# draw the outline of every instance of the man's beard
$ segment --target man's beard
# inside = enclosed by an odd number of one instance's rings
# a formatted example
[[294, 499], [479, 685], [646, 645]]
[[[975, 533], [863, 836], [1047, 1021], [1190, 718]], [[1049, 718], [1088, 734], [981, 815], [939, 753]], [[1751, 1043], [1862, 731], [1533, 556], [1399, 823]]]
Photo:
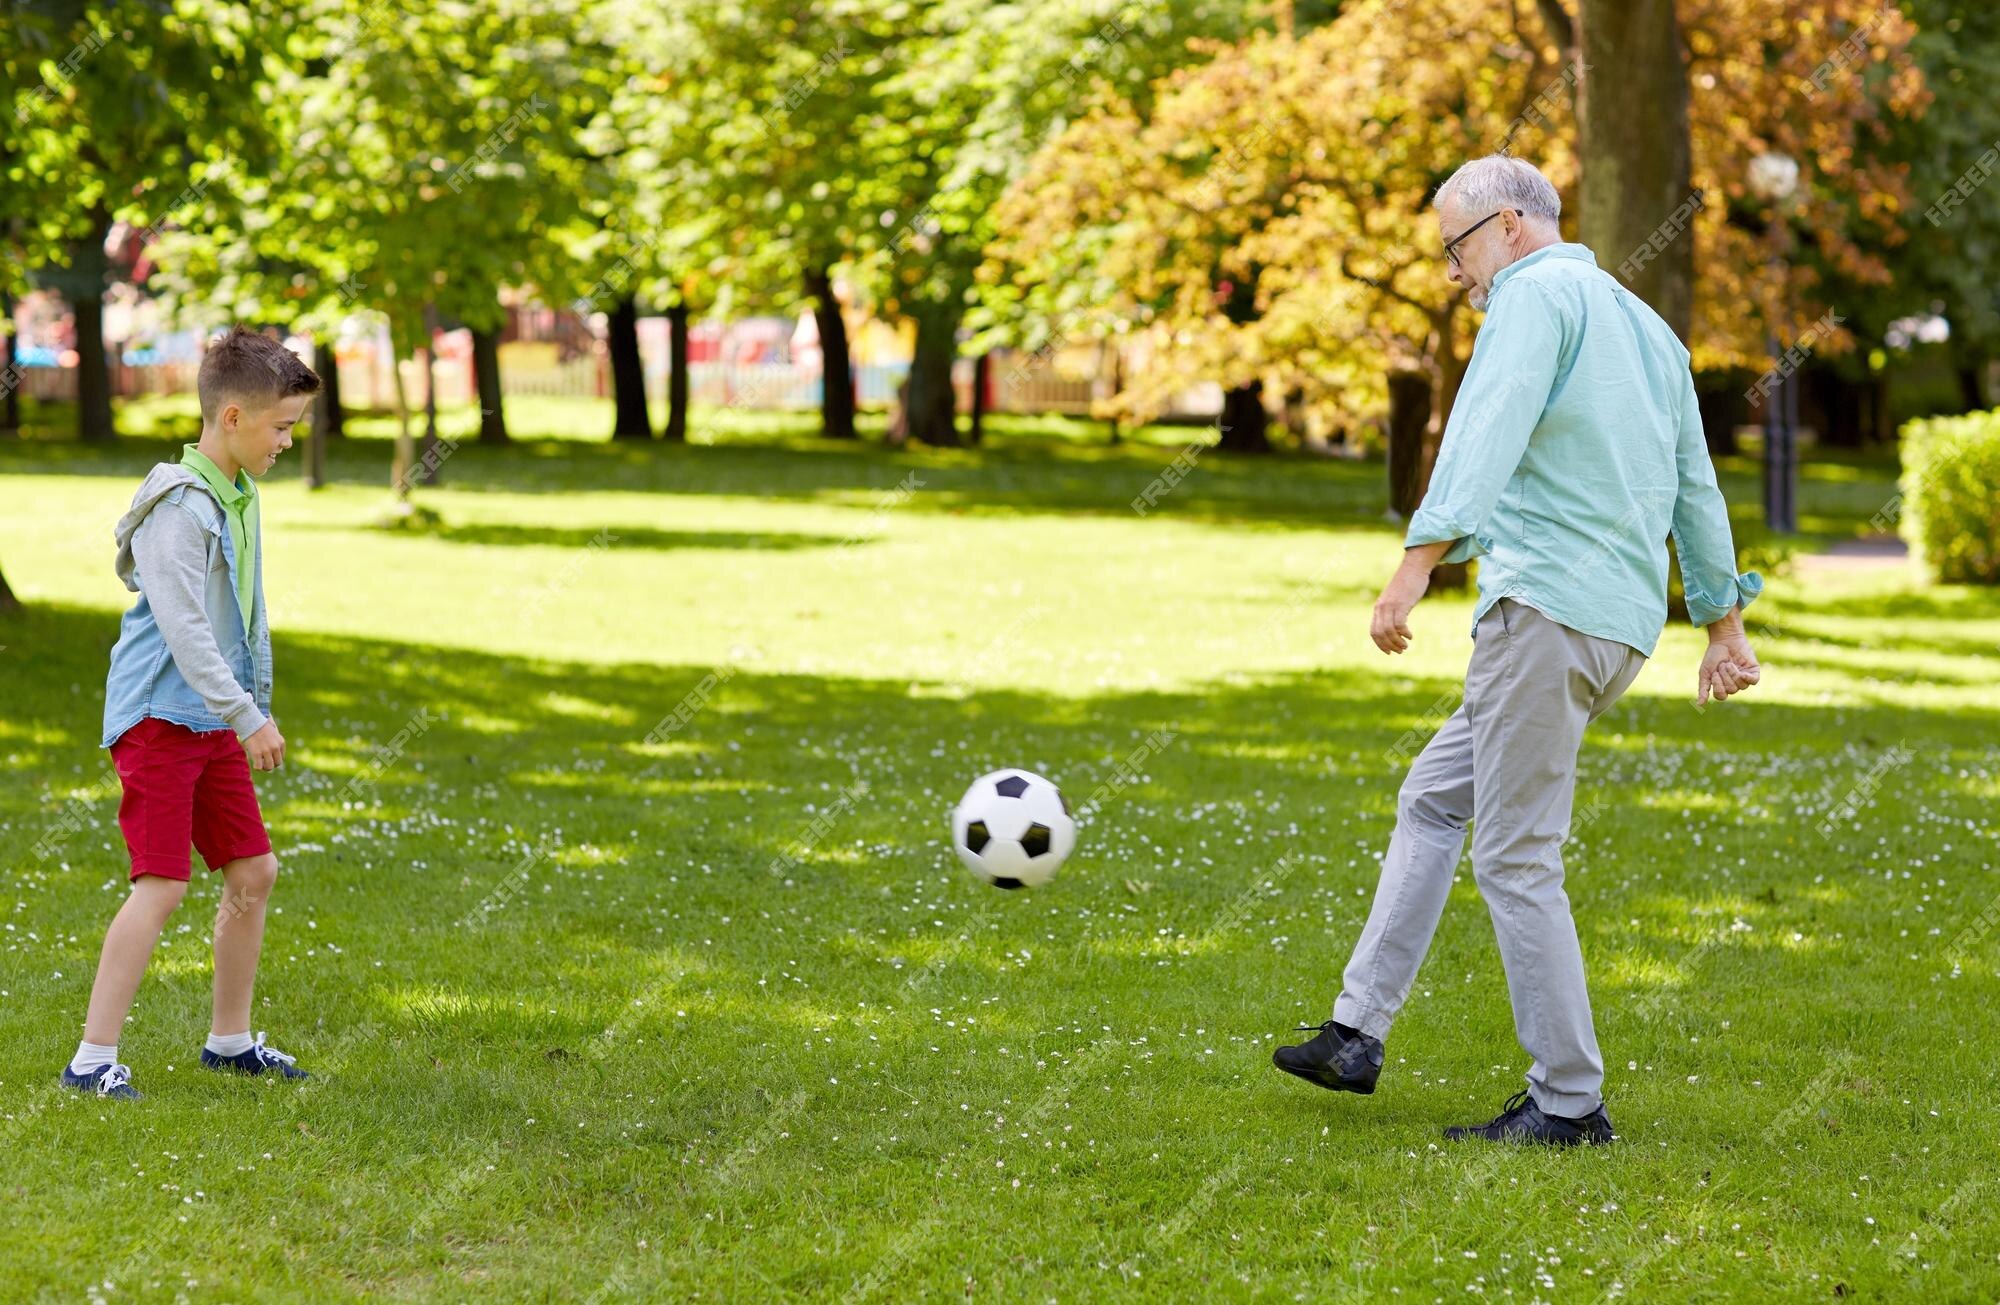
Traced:
[[1488, 300], [1487, 290], [1476, 286], [1468, 292], [1468, 302], [1475, 311], [1485, 311]]

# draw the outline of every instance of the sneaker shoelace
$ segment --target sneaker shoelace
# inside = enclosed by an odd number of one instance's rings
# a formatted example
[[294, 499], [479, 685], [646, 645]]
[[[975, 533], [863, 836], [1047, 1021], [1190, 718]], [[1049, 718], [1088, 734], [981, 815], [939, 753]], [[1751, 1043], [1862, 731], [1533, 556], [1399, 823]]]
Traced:
[[255, 1036], [250, 1052], [263, 1066], [292, 1065], [296, 1063], [295, 1057], [264, 1045], [266, 1034], [260, 1030]]
[[98, 1081], [97, 1094], [105, 1097], [119, 1088], [129, 1086], [130, 1080], [130, 1068], [122, 1064], [113, 1064], [105, 1069]]
[[1491, 1128], [1498, 1127], [1509, 1121], [1528, 1107], [1530, 1094], [1526, 1088], [1515, 1094], [1507, 1100], [1500, 1115], [1491, 1121], [1484, 1127]]

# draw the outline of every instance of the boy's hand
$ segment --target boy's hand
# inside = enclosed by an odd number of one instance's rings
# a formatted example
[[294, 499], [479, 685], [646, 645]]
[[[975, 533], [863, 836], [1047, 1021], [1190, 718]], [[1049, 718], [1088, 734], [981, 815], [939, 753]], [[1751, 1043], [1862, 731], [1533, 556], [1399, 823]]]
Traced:
[[284, 764], [285, 742], [278, 730], [274, 721], [267, 719], [266, 723], [243, 741], [253, 768], [262, 771], [272, 770]]

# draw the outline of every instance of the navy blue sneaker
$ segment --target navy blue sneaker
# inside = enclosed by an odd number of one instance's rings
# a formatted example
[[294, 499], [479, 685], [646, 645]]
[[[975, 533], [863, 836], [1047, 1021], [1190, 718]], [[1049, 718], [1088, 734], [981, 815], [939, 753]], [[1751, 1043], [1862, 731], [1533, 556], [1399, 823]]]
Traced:
[[310, 1077], [306, 1071], [296, 1068], [294, 1057], [265, 1045], [265, 1034], [261, 1031], [256, 1034], [252, 1047], [244, 1052], [233, 1056], [224, 1056], [204, 1048], [199, 1056], [201, 1065], [210, 1069], [257, 1075], [274, 1070], [287, 1079], [304, 1079]]
[[1448, 1127], [1443, 1132], [1448, 1140], [1478, 1140], [1558, 1146], [1603, 1145], [1616, 1141], [1615, 1132], [1602, 1103], [1590, 1115], [1574, 1118], [1551, 1115], [1541, 1110], [1524, 1088], [1508, 1100], [1499, 1116], [1486, 1124]]
[[104, 1098], [132, 1101], [142, 1100], [141, 1094], [130, 1086], [130, 1070], [124, 1064], [110, 1064], [79, 1074], [66, 1066], [61, 1075], [61, 1085], [70, 1089]]
[[1318, 1026], [1300, 1026], [1299, 1031], [1315, 1030], [1319, 1035], [1303, 1044], [1275, 1048], [1272, 1061], [1281, 1070], [1331, 1090], [1352, 1092], [1365, 1095], [1373, 1093], [1384, 1061], [1384, 1043], [1330, 1020]]

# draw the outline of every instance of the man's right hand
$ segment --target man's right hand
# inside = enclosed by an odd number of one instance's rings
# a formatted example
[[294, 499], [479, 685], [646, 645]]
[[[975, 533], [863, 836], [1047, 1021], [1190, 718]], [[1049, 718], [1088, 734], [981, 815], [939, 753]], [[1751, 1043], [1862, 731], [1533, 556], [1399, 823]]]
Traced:
[[263, 725], [243, 741], [253, 768], [262, 771], [272, 770], [282, 765], [285, 751], [285, 742], [273, 721], [268, 719]]

